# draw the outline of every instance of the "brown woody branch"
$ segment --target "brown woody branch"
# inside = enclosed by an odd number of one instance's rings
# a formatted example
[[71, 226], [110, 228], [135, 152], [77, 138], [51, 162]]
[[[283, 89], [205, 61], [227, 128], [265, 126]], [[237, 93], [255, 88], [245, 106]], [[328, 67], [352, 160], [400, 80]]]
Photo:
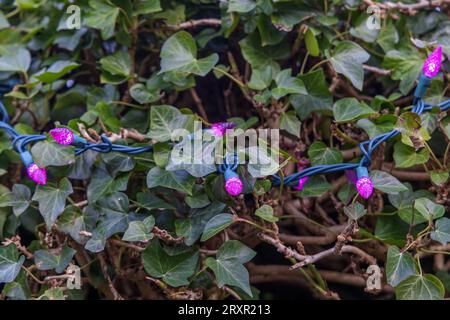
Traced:
[[200, 26], [220, 26], [222, 22], [220, 19], [208, 18], [204, 19], [194, 20], [191, 20], [187, 21], [174, 26], [168, 26], [172, 29], [177, 30], [184, 29], [188, 29]]

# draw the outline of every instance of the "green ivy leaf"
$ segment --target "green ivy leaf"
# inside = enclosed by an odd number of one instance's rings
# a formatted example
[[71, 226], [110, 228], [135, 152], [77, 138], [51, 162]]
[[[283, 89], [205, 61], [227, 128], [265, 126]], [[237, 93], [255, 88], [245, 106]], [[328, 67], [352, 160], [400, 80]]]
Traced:
[[401, 246], [405, 245], [406, 241], [406, 236], [409, 231], [409, 224], [404, 221], [396, 214], [389, 216], [382, 216], [378, 217], [376, 224], [375, 230], [375, 234], [376, 238], [383, 242], [393, 245]]
[[297, 117], [295, 111], [290, 111], [286, 113], [282, 113], [281, 117], [280, 118], [280, 129], [285, 130], [289, 133], [299, 138], [300, 138], [301, 123], [299, 119]]
[[160, 0], [140, 0], [138, 2], [137, 0], [136, 10], [133, 12], [137, 15], [138, 14], [146, 14], [158, 12], [162, 10], [160, 2]]
[[114, 6], [109, 4], [105, 1], [99, 0], [90, 0], [89, 4], [92, 9], [88, 11], [88, 14], [85, 20], [87, 26], [101, 30], [102, 39], [107, 40], [113, 36], [116, 22], [118, 16], [120, 11], [119, 7]]
[[431, 235], [430, 235], [432, 239], [441, 243], [446, 246], [450, 241], [450, 219], [443, 217], [435, 221], [435, 228], [433, 232], [432, 230]]
[[277, 86], [276, 88], [272, 89], [272, 96], [277, 100], [289, 94], [307, 94], [305, 87], [302, 80], [298, 78], [291, 76], [291, 69], [285, 69], [278, 73], [275, 79]]
[[[276, 173], [280, 169], [280, 165], [278, 155], [279, 155], [278, 150], [270, 149], [270, 147], [264, 148], [266, 144], [261, 138], [258, 142], [260, 146], [252, 146], [247, 149], [248, 155], [250, 159], [254, 159], [254, 163], [252, 160], [247, 166], [248, 173], [253, 177], [256, 178], [262, 178]], [[242, 174], [241, 177], [242, 180]]]
[[274, 216], [273, 212], [273, 208], [271, 206], [264, 204], [255, 211], [255, 215], [266, 221], [273, 223], [277, 222], [279, 219], [278, 217]]
[[11, 72], [19, 72], [26, 73], [30, 66], [31, 62], [31, 57], [30, 53], [27, 49], [21, 48], [16, 48], [3, 55], [0, 59], [0, 71]]
[[141, 192], [137, 194], [137, 201], [136, 201], [139, 206], [148, 210], [160, 209], [174, 209], [174, 206], [168, 203], [156, 196], [149, 192]]
[[449, 273], [444, 270], [439, 270], [436, 272], [436, 276], [441, 280], [444, 285], [445, 289], [449, 292], [450, 292], [450, 273]]
[[416, 152], [414, 148], [406, 145], [400, 141], [397, 141], [394, 146], [394, 153], [393, 155], [395, 163], [398, 168], [407, 168], [418, 164], [422, 164], [426, 163], [429, 159], [430, 155], [428, 149], [425, 148], [421, 150]]
[[130, 222], [128, 227], [121, 240], [132, 242], [139, 241], [145, 242], [151, 240], [155, 236], [151, 232], [155, 224], [155, 220], [153, 216], [149, 216], [142, 221], [134, 221]]
[[287, 41], [283, 41], [277, 45], [271, 46], [262, 46], [260, 37], [258, 33], [254, 32], [239, 42], [241, 49], [243, 55], [245, 59], [252, 67], [252, 69], [256, 69], [263, 70], [270, 67], [272, 75], [277, 74], [280, 68], [276, 60], [280, 60], [286, 58], [290, 53], [289, 46]]
[[185, 201], [191, 209], [196, 209], [205, 207], [211, 203], [209, 199], [207, 194], [205, 193], [203, 188], [201, 188], [200, 191], [194, 191], [194, 192], [193, 196], [186, 196]]
[[88, 237], [79, 233], [82, 231], [92, 232], [94, 229], [99, 216], [99, 212], [91, 206], [86, 207], [82, 213], [81, 209], [75, 206], [71, 205], [65, 208], [63, 213], [59, 217], [57, 223], [58, 230], [59, 230], [69, 235], [73, 239], [82, 245], [88, 241]]
[[196, 74], [194, 75], [204, 76], [211, 71], [218, 61], [218, 54], [213, 54], [205, 58], [199, 59], [196, 58], [197, 54], [197, 48], [196, 43], [192, 36], [187, 31], [180, 31], [168, 38], [165, 42], [161, 49], [161, 68], [160, 73], [173, 71]]
[[219, 249], [215, 259], [211, 257], [207, 258], [205, 262], [206, 266], [212, 269], [216, 277], [217, 286], [221, 288], [225, 285], [237, 286], [247, 294], [253, 296], [250, 288], [248, 271], [246, 269], [242, 264], [251, 260], [256, 254], [255, 252], [237, 240], [228, 240]]
[[299, 194], [302, 197], [318, 197], [322, 195], [326, 192], [331, 188], [331, 184], [327, 182], [327, 180], [322, 176], [311, 176], [308, 180]]
[[[415, 209], [413, 207], [414, 200], [423, 197], [434, 197], [432, 194], [424, 190], [419, 190], [415, 192], [412, 191], [412, 187], [409, 183], [405, 183], [405, 185], [408, 189], [407, 191], [403, 191], [396, 194], [388, 194], [388, 198], [390, 202], [397, 210], [399, 217], [407, 223], [415, 225], [428, 221], [429, 220], [422, 215]], [[411, 216], [414, 215], [414, 217]]]
[[322, 141], [316, 141], [309, 147], [308, 152], [308, 156], [313, 166], [324, 164], [334, 164], [343, 162], [342, 154], [338, 149], [334, 148], [330, 148], [325, 145]]
[[8, 245], [0, 248], [0, 283], [8, 283], [12, 282], [16, 278], [20, 271], [22, 265], [25, 260], [25, 257], [19, 254], [15, 245], [13, 243]]
[[233, 215], [226, 213], [222, 213], [212, 217], [206, 224], [202, 234], [201, 241], [205, 241], [211, 238], [220, 232], [225, 229], [233, 223]]
[[373, 19], [373, 17], [368, 14], [364, 14], [359, 15], [355, 22], [354, 21], [354, 25], [355, 26], [350, 29], [350, 34], [355, 37], [361, 39], [365, 42], [370, 43], [374, 43], [377, 38], [380, 31], [378, 28], [373, 28], [368, 26], [368, 19]]
[[360, 102], [354, 98], [344, 98], [344, 99], [337, 100], [333, 106], [333, 111], [336, 122], [348, 122], [356, 120], [377, 113], [364, 103]]
[[74, 163], [75, 162], [74, 151], [74, 147], [70, 146], [65, 146], [52, 142], [46, 140], [44, 141], [40, 141], [33, 145], [31, 152], [33, 156], [34, 161], [39, 167], [56, 166], [62, 166]]
[[409, 277], [405, 280], [400, 283], [396, 288], [395, 292], [397, 300], [440, 300], [444, 298], [445, 290], [443, 285], [441, 281], [436, 277], [430, 274], [424, 275], [413, 275]]
[[391, 70], [391, 78], [395, 80], [400, 80], [400, 90], [402, 94], [406, 95], [410, 91], [421, 72], [423, 63], [423, 58], [420, 57], [416, 49], [410, 48], [405, 49], [388, 51], [383, 60], [383, 67], [387, 68]]
[[391, 286], [395, 287], [404, 280], [410, 276], [417, 274], [414, 259], [410, 253], [400, 251], [400, 249], [394, 246], [390, 246], [387, 254], [386, 271], [387, 281]]
[[370, 57], [370, 55], [356, 43], [349, 41], [342, 41], [337, 45], [333, 55], [329, 58], [332, 65], [336, 72], [342, 74], [347, 77], [358, 90], [362, 90], [364, 76], [363, 63], [367, 61]]
[[2, 293], [6, 295], [9, 299], [14, 300], [27, 300], [31, 298], [31, 292], [27, 282], [26, 274], [24, 270], [21, 270], [15, 280], [6, 284], [5, 285], [3, 290]]
[[57, 61], [54, 63], [48, 68], [44, 70], [38, 74], [36, 74], [33, 76], [42, 82], [51, 83], [55, 81], [71, 71], [79, 66], [79, 64], [71, 61], [61, 60], [62, 61]]
[[272, 81], [272, 71], [270, 68], [266, 68], [261, 70], [257, 69], [252, 70], [252, 74], [250, 80], [247, 84], [249, 88], [256, 90], [263, 90], [269, 87]]
[[230, 0], [228, 6], [228, 12], [246, 13], [252, 10], [256, 7], [256, 2], [253, 0]]
[[280, 30], [291, 31], [294, 27], [302, 21], [312, 16], [317, 16], [317, 11], [313, 10], [309, 7], [305, 5], [301, 2], [291, 1], [273, 1], [273, 8], [276, 9], [272, 12], [271, 17], [272, 23]]
[[175, 130], [185, 128], [186, 124], [188, 120], [187, 116], [182, 114], [177, 108], [171, 106], [165, 105], [158, 106], [153, 106], [150, 111], [150, 130], [148, 134], [151, 138], [156, 140], [160, 142], [170, 141]]
[[64, 295], [64, 292], [62, 288], [58, 287], [55, 288], [47, 289], [41, 296], [36, 299], [39, 300], [66, 300], [66, 295]]
[[119, 51], [114, 54], [109, 56], [104, 57], [100, 59], [100, 63], [102, 71], [101, 82], [104, 83], [109, 83], [118, 84], [124, 82], [130, 78], [131, 66], [131, 60], [130, 56], [128, 52]]
[[387, 23], [383, 25], [378, 35], [376, 42], [380, 45], [384, 52], [387, 52], [394, 49], [399, 40], [399, 35], [397, 30], [395, 27], [394, 22], [393, 24], [391, 20]]
[[91, 238], [87, 242], [85, 246], [86, 249], [92, 252], [98, 252], [103, 251], [108, 238], [115, 234], [125, 232], [129, 224], [131, 216], [128, 214], [129, 206], [129, 201], [127, 195], [121, 192], [117, 192], [101, 198], [98, 202], [97, 207], [99, 208], [101, 215], [97, 227], [93, 230]]
[[300, 118], [303, 119], [307, 117], [311, 112], [318, 111], [331, 113], [333, 103], [333, 99], [326, 82], [324, 73], [322, 69], [319, 69], [303, 75], [298, 75], [298, 78], [302, 80], [306, 88], [307, 94], [290, 95], [290, 102], [291, 102]]
[[431, 180], [433, 183], [439, 186], [443, 186], [448, 180], [449, 176], [449, 172], [441, 170], [431, 170], [429, 172]]
[[373, 121], [366, 118], [359, 119], [356, 124], [356, 126], [363, 129], [369, 136], [372, 139], [378, 135], [389, 132], [394, 129], [394, 124], [392, 120], [395, 122], [395, 116], [393, 117], [390, 115], [382, 115]]
[[265, 180], [257, 180], [254, 185], [253, 192], [258, 196], [260, 196], [266, 193], [271, 189], [272, 185], [271, 181], [267, 179], [263, 179]]
[[10, 23], [8, 21], [6, 17], [2, 11], [0, 11], [0, 29], [8, 28], [10, 27]]
[[437, 204], [429, 199], [425, 197], [424, 197], [414, 200], [414, 208], [427, 220], [433, 220], [442, 217], [445, 213], [445, 207], [442, 205]]
[[310, 56], [316, 57], [319, 56], [320, 52], [319, 45], [317, 40], [315, 36], [313, 31], [309, 28], [305, 34], [304, 37], [307, 50]]
[[66, 200], [69, 195], [73, 193], [72, 186], [70, 182], [67, 178], [63, 178], [60, 182], [56, 184], [52, 183], [48, 183], [47, 185], [38, 185], [34, 194], [32, 200], [39, 202], [39, 210], [45, 221], [48, 228], [50, 229], [55, 222], [59, 215], [64, 211]]
[[259, 17], [257, 24], [258, 30], [261, 37], [261, 40], [262, 46], [271, 45], [275, 45], [282, 41], [286, 34], [286, 33], [279, 30], [273, 25], [270, 19], [267, 15], [261, 14]]
[[151, 276], [156, 278], [160, 278], [169, 285], [173, 287], [177, 287], [190, 284], [188, 278], [194, 274], [199, 258], [198, 252], [192, 252], [190, 251], [177, 254], [171, 254], [161, 246], [158, 240], [154, 239], [147, 247], [142, 254], [142, 261], [146, 272]]
[[15, 184], [12, 189], [12, 192], [6, 193], [0, 195], [0, 207], [7, 207], [11, 206], [15, 215], [18, 216], [20, 215], [29, 207], [30, 203], [31, 193], [30, 189], [26, 186], [21, 184]]
[[415, 113], [411, 112], [405, 112], [399, 116], [396, 124], [395, 129], [402, 133], [402, 142], [407, 145], [412, 147], [416, 150], [422, 149], [425, 145], [425, 141], [431, 139], [426, 129], [422, 128], [421, 120], [420, 116]]
[[56, 273], [61, 273], [64, 271], [71, 261], [76, 252], [77, 251], [67, 246], [65, 246], [61, 249], [51, 250], [37, 250], [34, 254], [34, 261], [36, 266], [38, 270], [50, 270], [55, 269]]
[[195, 178], [190, 175], [184, 170], [174, 171], [168, 171], [164, 170], [159, 167], [154, 167], [148, 172], [147, 177], [147, 187], [152, 188], [160, 186], [180, 191], [189, 195], [192, 195], [192, 189], [195, 183]]
[[130, 94], [132, 98], [141, 104], [145, 104], [157, 101], [160, 99], [160, 95], [159, 91], [152, 91], [148, 89], [145, 85], [141, 83], [138, 83], [133, 85], [130, 89]]
[[344, 207], [344, 212], [347, 216], [348, 217], [353, 220], [357, 220], [362, 217], [367, 213], [367, 211], [362, 204], [361, 204], [357, 202], [353, 204], [351, 204], [349, 205]]
[[129, 174], [121, 174], [115, 178], [107, 171], [105, 167], [98, 167], [94, 172], [91, 178], [91, 181], [87, 189], [87, 196], [90, 203], [93, 203], [97, 201], [107, 194], [118, 191], [125, 191], [127, 187], [129, 176]]
[[397, 194], [400, 192], [406, 191], [409, 189], [405, 185], [401, 183], [398, 179], [388, 173], [384, 171], [377, 170], [373, 170], [370, 172], [370, 176], [373, 183], [374, 188], [386, 193], [391, 194]]
[[183, 237], [186, 245], [191, 246], [197, 241], [204, 230], [207, 223], [211, 218], [220, 213], [225, 209], [226, 205], [220, 202], [213, 202], [212, 204], [204, 208], [191, 210], [188, 217], [181, 219], [176, 220], [175, 223], [176, 232], [177, 236]]

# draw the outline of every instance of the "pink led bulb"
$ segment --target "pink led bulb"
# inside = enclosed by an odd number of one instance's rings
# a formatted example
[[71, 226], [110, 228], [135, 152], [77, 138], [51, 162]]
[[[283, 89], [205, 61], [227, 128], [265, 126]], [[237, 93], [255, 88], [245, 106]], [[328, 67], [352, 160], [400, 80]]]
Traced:
[[308, 180], [309, 177], [302, 177], [304, 178], [300, 178], [298, 182], [298, 185], [294, 187], [295, 189], [299, 191], [302, 190], [304, 186]]
[[56, 142], [62, 145], [69, 145], [73, 142], [74, 138], [74, 135], [71, 130], [70, 130], [66, 128], [57, 128], [50, 130], [50, 134]]
[[30, 178], [35, 182], [40, 185], [45, 185], [46, 183], [47, 178], [46, 175], [46, 170], [43, 168], [39, 168], [35, 163], [31, 163], [28, 167], [27, 169], [27, 173]]
[[218, 122], [220, 123], [215, 123], [211, 125], [210, 129], [214, 135], [218, 137], [222, 137], [226, 132], [227, 129], [232, 129], [236, 127], [236, 124], [232, 122]]
[[228, 179], [227, 179], [225, 183], [225, 189], [228, 194], [232, 196], [236, 196], [240, 194], [242, 192], [243, 188], [243, 184], [239, 177], [232, 177]]
[[366, 176], [363, 176], [356, 181], [356, 188], [358, 192], [361, 196], [362, 198], [367, 199], [372, 195], [374, 187], [373, 188], [373, 184], [370, 178]]
[[423, 65], [423, 74], [429, 78], [432, 78], [437, 75], [439, 71], [441, 66], [442, 56], [442, 47], [440, 46], [434, 50], [431, 54], [425, 61]]

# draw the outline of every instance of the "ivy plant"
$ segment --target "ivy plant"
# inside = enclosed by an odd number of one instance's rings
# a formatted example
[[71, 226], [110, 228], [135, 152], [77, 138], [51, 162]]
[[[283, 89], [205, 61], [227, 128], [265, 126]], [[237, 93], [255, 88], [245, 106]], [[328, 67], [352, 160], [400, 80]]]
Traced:
[[[348, 0], [321, 1], [303, 0], [157, 0], [9, 1], [0, 2], [0, 94], [5, 107], [0, 124], [0, 299], [41, 300], [80, 299], [290, 299], [295, 291], [318, 299], [347, 298], [349, 285], [355, 298], [441, 300], [450, 296], [450, 197], [450, 116], [445, 106], [449, 84], [450, 26], [448, 1], [403, 2]], [[230, 173], [215, 163], [177, 163], [172, 155], [191, 138], [200, 122], [207, 133], [224, 121], [236, 130], [273, 129], [279, 134], [279, 148], [263, 154], [249, 146], [246, 160], [257, 153], [268, 161], [264, 164], [240, 163], [233, 172], [241, 187], [233, 196], [224, 187]], [[368, 197], [359, 192], [355, 170], [333, 170], [291, 180], [292, 174], [342, 163], [367, 166], [371, 189]], [[48, 132], [54, 128], [68, 129], [92, 147], [80, 151], [80, 141], [60, 146]], [[422, 64], [436, 50], [443, 50], [436, 76], [424, 80]], [[47, 173], [36, 185], [22, 155], [29, 152], [35, 166]], [[194, 158], [209, 157], [218, 143], [204, 140]], [[396, 134], [370, 147], [364, 143], [394, 130]], [[379, 282], [371, 283], [368, 271], [376, 268]], [[367, 9], [375, 4], [380, 14], [372, 17]], [[416, 96], [425, 80], [427, 89], [423, 96]], [[66, 10], [74, 4], [79, 10]]]

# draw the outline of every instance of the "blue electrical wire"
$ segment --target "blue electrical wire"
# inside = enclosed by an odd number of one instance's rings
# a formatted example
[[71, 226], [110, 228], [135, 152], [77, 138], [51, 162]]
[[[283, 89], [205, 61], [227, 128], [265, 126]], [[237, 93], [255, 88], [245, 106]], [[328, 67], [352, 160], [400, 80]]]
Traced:
[[[273, 185], [279, 185], [282, 183], [286, 185], [295, 185], [300, 178], [307, 177], [321, 173], [330, 173], [339, 171], [352, 170], [361, 166], [368, 167], [371, 163], [371, 156], [374, 150], [382, 143], [400, 134], [400, 131], [394, 129], [389, 132], [381, 134], [369, 140], [360, 143], [359, 146], [362, 152], [362, 156], [359, 163], [344, 163], [328, 165], [320, 165], [311, 167], [285, 177], [282, 179], [278, 174], [274, 175]], [[431, 111], [434, 106], [429, 104], [425, 104], [423, 100], [419, 98], [417, 100], [411, 111], [419, 115], [426, 111]], [[447, 111], [450, 107], [450, 99], [445, 101], [444, 101], [437, 105], [441, 111]]]
[[[394, 129], [389, 132], [381, 134], [369, 140], [360, 143], [359, 147], [362, 153], [362, 156], [359, 162], [324, 165], [319, 165], [307, 168], [295, 173], [282, 178], [277, 174], [273, 175], [273, 185], [278, 185], [282, 184], [289, 185], [295, 185], [301, 177], [302, 178], [324, 173], [330, 173], [348, 170], [353, 170], [359, 167], [366, 167], [370, 166], [372, 153], [382, 143], [400, 134], [400, 131]], [[93, 143], [86, 141], [80, 144], [75, 147], [75, 154], [79, 155], [89, 150], [95, 151], [100, 153], [117, 152], [131, 154], [136, 154], [154, 151], [152, 146], [144, 146], [132, 147], [124, 145], [114, 144], [105, 135], [101, 135], [102, 143]], [[9, 117], [6, 108], [0, 100], [0, 129], [4, 129], [12, 139], [12, 146], [19, 154], [27, 152], [27, 144], [47, 139], [47, 135], [23, 135], [18, 133], [9, 123]], [[429, 104], [425, 104], [421, 98], [416, 98], [413, 107], [411, 111], [419, 115], [427, 111], [431, 111], [434, 107], [438, 107], [442, 112], [447, 111], [450, 107], [450, 99], [442, 102], [436, 106]], [[218, 166], [218, 172], [224, 173], [237, 170], [239, 164], [237, 159], [237, 155], [234, 155], [234, 161], [228, 162], [226, 158], [224, 162]], [[7, 92], [11, 89], [8, 85], [0, 84], [0, 94]]]
[[[147, 152], [151, 152], [154, 148], [151, 146], [145, 146], [133, 147], [117, 144], [113, 144], [105, 135], [101, 135], [102, 143], [92, 143], [87, 141], [80, 146], [75, 147], [75, 154], [78, 155], [83, 153], [88, 150], [92, 150], [100, 153], [117, 152], [132, 154], [137, 154]], [[20, 154], [27, 151], [27, 145], [34, 142], [45, 140], [48, 136], [44, 135], [23, 135], [17, 132], [9, 123], [10, 120], [6, 109], [3, 103], [0, 100], [0, 129], [4, 129], [12, 139], [12, 145], [14, 150]], [[8, 85], [0, 84], [0, 95], [5, 92], [9, 92], [12, 88]]]

